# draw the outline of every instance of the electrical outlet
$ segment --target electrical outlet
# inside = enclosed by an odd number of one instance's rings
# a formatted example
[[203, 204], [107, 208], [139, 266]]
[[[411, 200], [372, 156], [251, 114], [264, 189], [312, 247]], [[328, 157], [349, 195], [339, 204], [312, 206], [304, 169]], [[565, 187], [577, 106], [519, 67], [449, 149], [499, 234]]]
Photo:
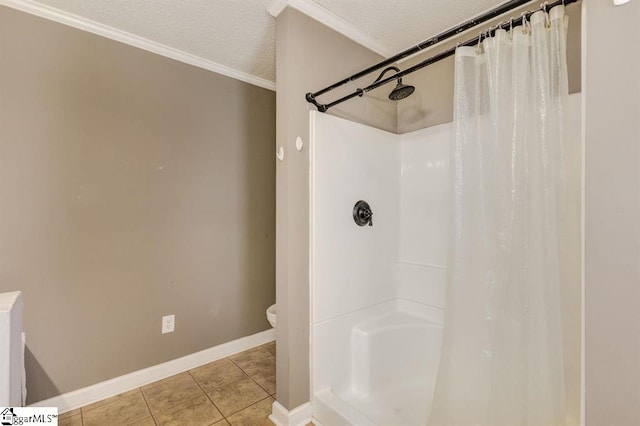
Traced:
[[175, 328], [175, 315], [168, 315], [162, 317], [162, 334], [173, 332], [174, 332]]

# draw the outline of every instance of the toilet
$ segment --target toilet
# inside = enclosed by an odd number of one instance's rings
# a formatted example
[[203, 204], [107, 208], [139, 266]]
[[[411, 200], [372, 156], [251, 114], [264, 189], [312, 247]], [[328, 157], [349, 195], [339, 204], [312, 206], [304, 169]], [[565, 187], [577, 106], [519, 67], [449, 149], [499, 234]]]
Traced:
[[266, 313], [267, 319], [273, 328], [276, 328], [276, 306], [277, 305], [273, 304], [266, 311]]

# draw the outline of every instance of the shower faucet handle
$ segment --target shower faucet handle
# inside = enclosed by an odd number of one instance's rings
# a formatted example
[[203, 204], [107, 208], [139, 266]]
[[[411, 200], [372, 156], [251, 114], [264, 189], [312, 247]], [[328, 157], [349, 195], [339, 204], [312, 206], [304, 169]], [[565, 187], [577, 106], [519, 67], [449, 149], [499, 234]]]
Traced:
[[353, 212], [353, 218], [355, 222], [358, 226], [363, 226], [367, 225], [371, 226], [373, 225], [372, 220], [373, 213], [369, 205], [366, 201], [360, 200], [354, 205]]
[[366, 208], [361, 211], [362, 218], [366, 221], [367, 221], [368, 225], [371, 226], [373, 225], [372, 220], [373, 212], [369, 209]]

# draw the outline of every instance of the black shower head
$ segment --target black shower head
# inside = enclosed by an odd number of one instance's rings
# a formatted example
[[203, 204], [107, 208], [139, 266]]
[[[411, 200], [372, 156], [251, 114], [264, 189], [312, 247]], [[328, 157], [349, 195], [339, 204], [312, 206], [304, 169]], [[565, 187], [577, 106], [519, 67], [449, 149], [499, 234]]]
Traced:
[[[414, 91], [416, 87], [409, 85], [404, 85], [402, 82], [402, 77], [400, 77], [396, 86], [389, 95], [388, 98], [395, 101], [403, 99], [411, 95]], [[382, 79], [383, 75], [388, 71], [393, 70], [399, 73], [400, 69], [394, 66], [390, 66], [383, 70], [382, 72], [374, 82], [375, 83]]]
[[390, 100], [398, 101], [407, 97], [411, 95], [415, 91], [415, 87], [410, 85], [404, 85], [402, 82], [402, 78], [399, 78], [396, 86], [388, 96]]

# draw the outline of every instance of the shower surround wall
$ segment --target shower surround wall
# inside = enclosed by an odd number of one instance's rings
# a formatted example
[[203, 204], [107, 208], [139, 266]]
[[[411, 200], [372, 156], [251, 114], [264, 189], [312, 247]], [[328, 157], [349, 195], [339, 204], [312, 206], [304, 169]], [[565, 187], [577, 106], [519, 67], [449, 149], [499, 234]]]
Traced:
[[[312, 396], [313, 416], [323, 424], [385, 424], [402, 419], [403, 424], [420, 424], [427, 420], [424, 404], [430, 400], [438, 362], [444, 299], [447, 215], [448, 143], [450, 136], [450, 124], [402, 135], [394, 134], [316, 112], [311, 112], [311, 200]], [[367, 201], [373, 210], [373, 226], [358, 227], [352, 219], [352, 206], [360, 199]]]
[[[397, 249], [395, 240], [397, 235], [400, 176], [396, 173], [400, 152], [392, 134], [348, 121], [312, 112], [312, 134], [315, 128], [315, 138], [312, 142], [312, 203], [311, 211], [313, 259], [312, 275], [316, 281], [327, 285], [312, 285], [312, 322], [317, 323], [395, 298], [394, 288], [388, 284], [392, 281], [392, 260], [396, 258]], [[359, 199], [368, 202], [373, 212], [373, 226], [357, 227], [352, 217], [352, 208]]]
[[[397, 298], [405, 299], [444, 308], [444, 271], [446, 259], [448, 196], [448, 153], [451, 125], [447, 124], [402, 135], [398, 135], [316, 112], [311, 112], [312, 154], [312, 188], [311, 211], [313, 259], [312, 274], [316, 283], [327, 283], [312, 286], [312, 321], [318, 323], [360, 309]], [[353, 205], [360, 199], [367, 201], [373, 210], [373, 226], [358, 227], [351, 216]], [[414, 285], [427, 279], [434, 286]]]
[[396, 297], [411, 300], [443, 309], [445, 297], [445, 274], [447, 247], [449, 176], [448, 168], [449, 154], [449, 143], [451, 136], [451, 123], [400, 135], [394, 135], [398, 140], [400, 151], [400, 163], [394, 166], [401, 171], [400, 192], [400, 225], [395, 238], [399, 240], [398, 258], [394, 265], [396, 293]]

